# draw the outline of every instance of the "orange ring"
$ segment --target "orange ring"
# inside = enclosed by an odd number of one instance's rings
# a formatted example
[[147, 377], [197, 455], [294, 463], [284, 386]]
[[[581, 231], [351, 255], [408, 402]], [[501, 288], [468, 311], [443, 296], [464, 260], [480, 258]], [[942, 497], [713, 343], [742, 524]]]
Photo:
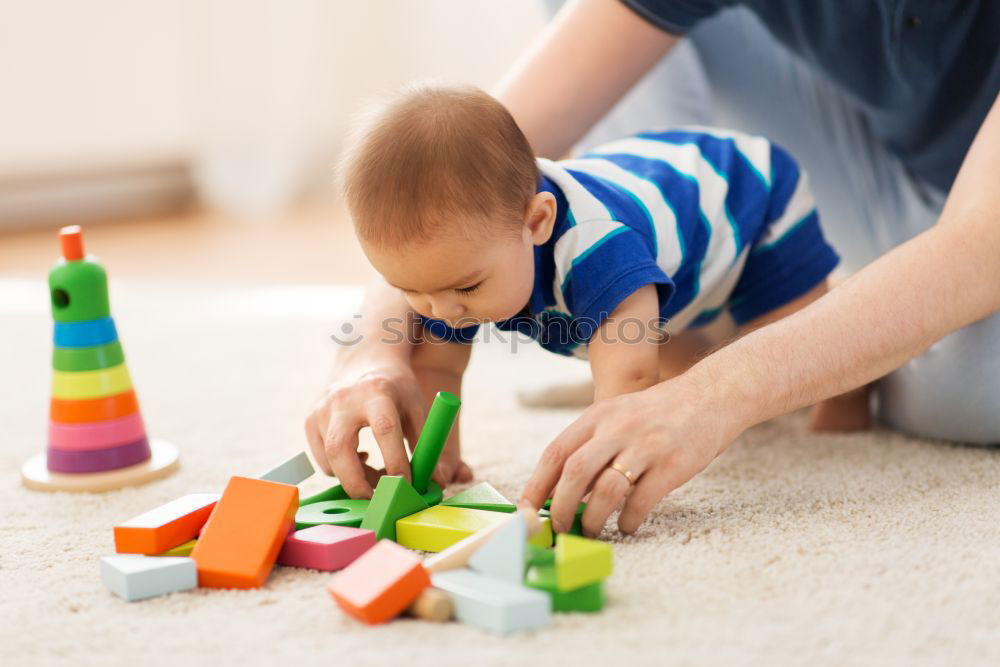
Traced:
[[133, 388], [121, 393], [101, 398], [81, 400], [51, 399], [50, 408], [50, 420], [57, 423], [83, 423], [120, 418], [137, 412], [139, 408], [136, 396]]

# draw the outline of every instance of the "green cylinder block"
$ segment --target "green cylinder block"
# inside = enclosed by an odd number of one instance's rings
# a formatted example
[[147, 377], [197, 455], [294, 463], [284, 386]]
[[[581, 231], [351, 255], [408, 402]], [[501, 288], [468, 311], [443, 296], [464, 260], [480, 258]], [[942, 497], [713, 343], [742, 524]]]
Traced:
[[57, 322], [78, 322], [110, 317], [110, 310], [106, 271], [92, 256], [79, 260], [59, 260], [49, 273], [49, 284], [53, 319]]
[[413, 486], [421, 494], [427, 492], [432, 475], [442, 452], [455, 419], [461, 403], [460, 399], [451, 393], [442, 391], [437, 393], [428, 414], [414, 450], [411, 462]]
[[119, 341], [115, 341], [99, 346], [76, 348], [69, 348], [55, 347], [53, 351], [52, 364], [54, 370], [74, 372], [110, 368], [124, 363], [123, 351]]

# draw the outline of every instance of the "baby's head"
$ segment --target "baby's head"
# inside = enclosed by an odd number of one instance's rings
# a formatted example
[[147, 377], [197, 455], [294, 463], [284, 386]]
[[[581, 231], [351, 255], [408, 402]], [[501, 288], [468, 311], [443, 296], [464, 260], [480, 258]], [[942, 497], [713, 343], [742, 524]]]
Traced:
[[539, 173], [530, 145], [508, 111], [498, 101], [476, 87], [419, 86], [407, 89], [367, 117], [339, 169], [345, 199], [364, 253], [388, 282], [402, 290], [415, 312], [459, 326], [513, 317], [528, 303], [534, 279], [534, 246], [549, 240], [556, 212], [555, 198], [549, 192], [538, 193]]

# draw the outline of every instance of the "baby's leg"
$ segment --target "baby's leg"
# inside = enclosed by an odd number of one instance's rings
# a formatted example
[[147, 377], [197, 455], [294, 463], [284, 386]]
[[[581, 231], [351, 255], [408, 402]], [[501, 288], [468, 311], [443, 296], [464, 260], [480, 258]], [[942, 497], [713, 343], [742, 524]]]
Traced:
[[[847, 431], [866, 430], [871, 426], [870, 395], [870, 386], [866, 385], [859, 388], [821, 402], [813, 407], [810, 416], [810, 429], [817, 431]], [[738, 335], [743, 335], [751, 331], [783, 318], [805, 307], [825, 294], [829, 288], [825, 281], [800, 297], [740, 327]]]

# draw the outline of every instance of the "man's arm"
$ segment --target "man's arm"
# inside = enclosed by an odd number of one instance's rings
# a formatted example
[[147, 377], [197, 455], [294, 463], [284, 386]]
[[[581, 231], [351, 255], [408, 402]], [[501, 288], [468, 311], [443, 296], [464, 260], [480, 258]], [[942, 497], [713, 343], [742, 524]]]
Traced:
[[[552, 518], [555, 529], [568, 529], [578, 502], [587, 488], [594, 488], [582, 521], [587, 534], [598, 533], [617, 502], [627, 500], [618, 521], [622, 532], [633, 533], [662, 497], [701, 471], [743, 431], [751, 425], [858, 387], [891, 371], [948, 333], [1000, 310], [1000, 192], [995, 179], [1000, 170], [1000, 100], [999, 96], [966, 156], [938, 224], [880, 258], [823, 297], [791, 316], [755, 331], [712, 354], [680, 376], [644, 391], [595, 403], [548, 446], [524, 491], [524, 499], [538, 507], [553, 491]], [[639, 478], [634, 488], [619, 474], [606, 468], [608, 460], [616, 461]]]
[[588, 345], [588, 354], [595, 386], [594, 401], [619, 395], [643, 390], [656, 384], [659, 378], [659, 336], [649, 326], [656, 318], [659, 312], [658, 296], [654, 285], [646, 285], [629, 296], [618, 305], [608, 319], [601, 323]]
[[538, 155], [555, 159], [566, 155], [575, 143], [637, 82], [676, 44], [679, 38], [654, 26], [617, 0], [570, 0], [548, 25], [532, 46], [515, 64], [494, 90], [494, 94], [510, 111]]

